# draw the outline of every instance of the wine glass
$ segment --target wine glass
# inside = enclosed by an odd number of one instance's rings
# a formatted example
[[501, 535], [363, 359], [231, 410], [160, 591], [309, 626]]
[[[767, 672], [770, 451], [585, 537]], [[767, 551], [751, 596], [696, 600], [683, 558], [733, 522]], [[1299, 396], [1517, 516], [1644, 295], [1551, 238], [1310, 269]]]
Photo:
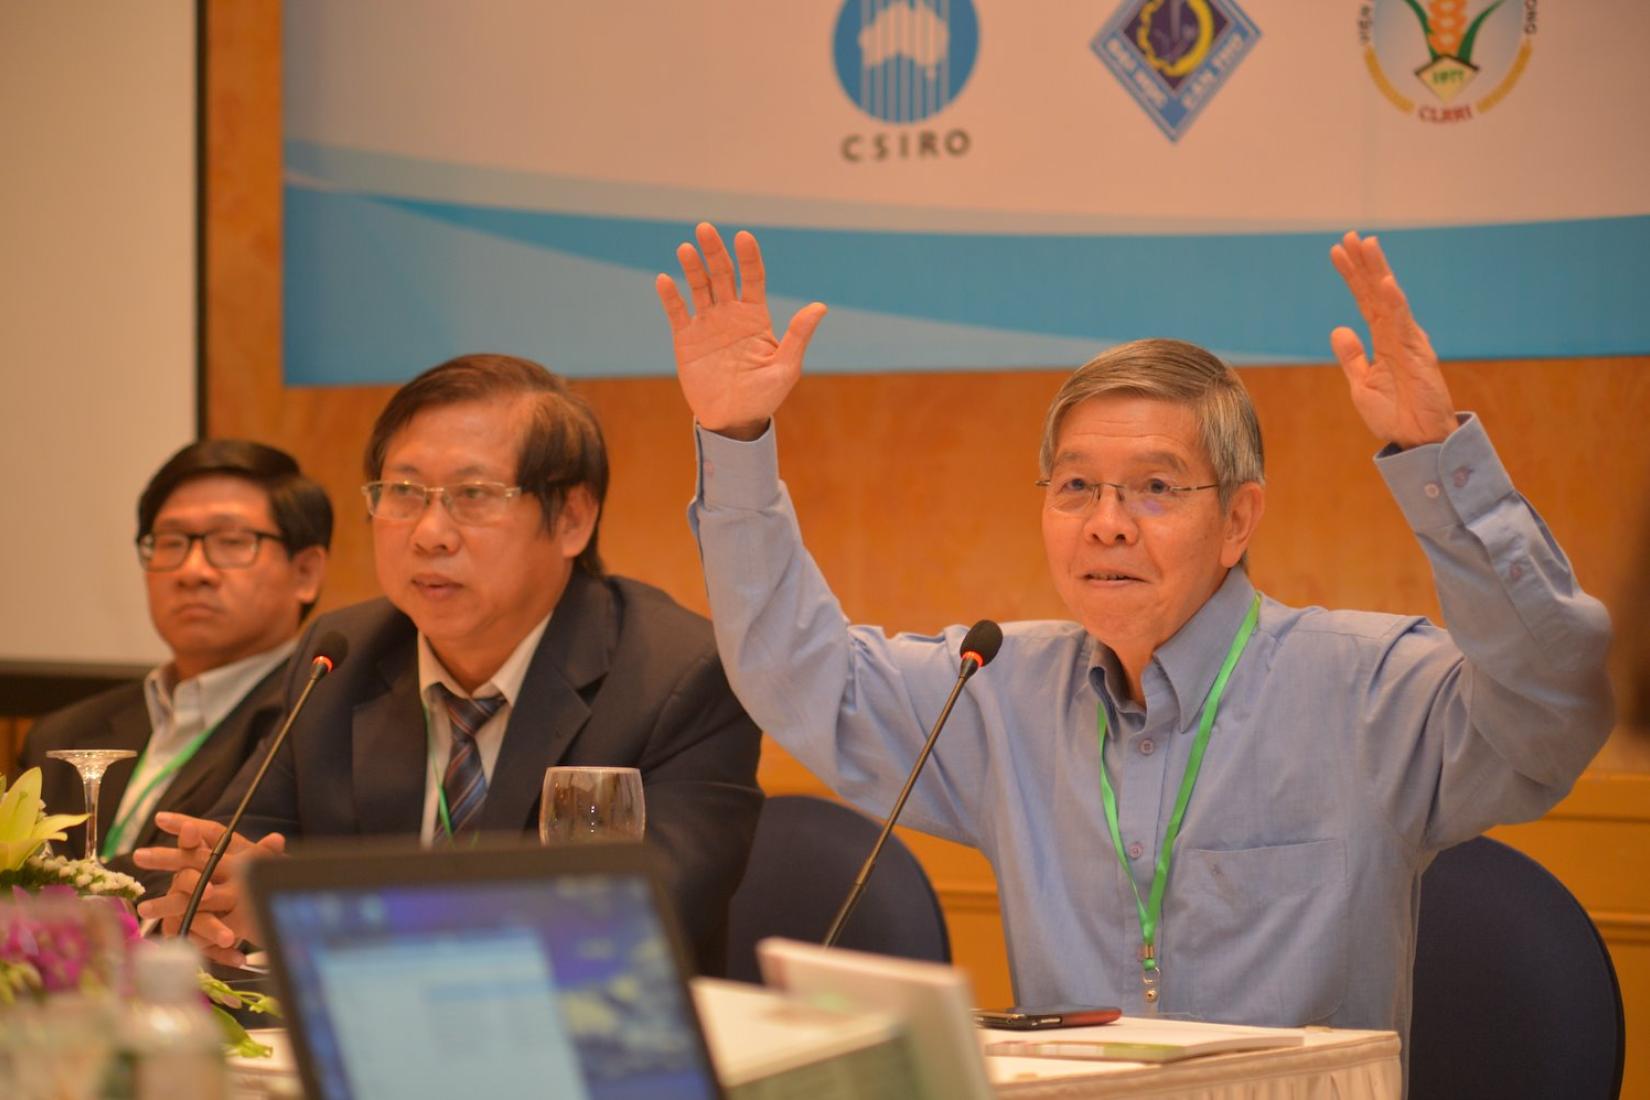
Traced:
[[592, 841], [640, 841], [645, 830], [645, 807], [641, 775], [638, 769], [628, 767], [554, 766], [547, 769], [543, 783], [540, 816], [540, 836], [543, 843], [578, 843]]
[[98, 854], [98, 805], [101, 782], [106, 770], [113, 762], [138, 756], [135, 751], [122, 749], [66, 749], [47, 751], [48, 758], [67, 761], [75, 767], [83, 782], [85, 809], [88, 816], [85, 825], [86, 852], [85, 858], [101, 866], [102, 862]]

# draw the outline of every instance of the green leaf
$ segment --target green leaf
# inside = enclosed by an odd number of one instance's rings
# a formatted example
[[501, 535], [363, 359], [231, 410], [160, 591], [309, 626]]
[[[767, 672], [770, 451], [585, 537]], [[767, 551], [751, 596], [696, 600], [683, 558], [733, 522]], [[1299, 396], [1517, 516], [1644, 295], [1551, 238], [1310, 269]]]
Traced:
[[1476, 36], [1485, 19], [1501, 6], [1504, 0], [1496, 0], [1488, 8], [1473, 20], [1463, 38], [1459, 52], [1459, 60], [1471, 65], [1471, 57], [1474, 49]]
[[1424, 10], [1416, 0], [1404, 0], [1420, 22], [1424, 41], [1429, 54], [1429, 60], [1436, 60], [1439, 55], [1432, 45], [1432, 32], [1430, 26], [1430, 21]]
[[273, 1048], [255, 1041], [243, 1026], [221, 1006], [213, 1005], [212, 1010], [218, 1022], [226, 1048], [230, 1054], [250, 1058], [267, 1058], [273, 1054]]

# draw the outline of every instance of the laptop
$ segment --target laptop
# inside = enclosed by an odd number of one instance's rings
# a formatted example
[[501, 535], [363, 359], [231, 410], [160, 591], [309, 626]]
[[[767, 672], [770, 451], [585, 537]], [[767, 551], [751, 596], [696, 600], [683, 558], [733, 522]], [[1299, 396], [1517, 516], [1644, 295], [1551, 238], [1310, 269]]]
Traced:
[[358, 845], [254, 862], [248, 869], [249, 886], [273, 963], [294, 1058], [310, 1100], [460, 1100], [533, 1095], [604, 1100], [721, 1098], [720, 1089], [685, 979], [689, 967], [659, 882], [651, 850], [639, 844], [413, 850]]

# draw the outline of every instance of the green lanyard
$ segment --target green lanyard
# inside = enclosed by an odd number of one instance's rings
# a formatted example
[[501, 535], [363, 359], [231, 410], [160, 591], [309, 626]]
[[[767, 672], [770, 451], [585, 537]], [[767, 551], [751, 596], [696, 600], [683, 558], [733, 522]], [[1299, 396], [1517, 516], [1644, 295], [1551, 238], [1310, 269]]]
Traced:
[[[449, 844], [455, 839], [448, 803], [441, 776], [437, 771], [432, 759], [429, 764], [430, 775], [438, 796], [437, 805], [439, 824]], [[433, 730], [430, 712], [427, 705], [423, 705], [423, 715], [426, 728], [427, 750], [427, 759], [434, 747]]]
[[[111, 859], [118, 852], [122, 839], [146, 804], [156, 787], [170, 780], [183, 766], [187, 764], [216, 730], [219, 724], [214, 724], [201, 732], [192, 739], [150, 779], [125, 815], [116, 821], [104, 838], [101, 847], [101, 855], [104, 860]], [[134, 776], [140, 773], [147, 756], [148, 744], [133, 769]]]
[[1118, 819], [1115, 794], [1106, 772], [1104, 750], [1107, 733], [1106, 709], [1103, 701], [1099, 704], [1097, 721], [1100, 752], [1100, 783], [1106, 818], [1119, 862], [1134, 894], [1139, 917], [1142, 941], [1140, 956], [1146, 1003], [1155, 1008], [1158, 995], [1157, 984], [1160, 974], [1156, 956], [1156, 940], [1162, 909], [1162, 903], [1173, 855], [1173, 850], [1193, 788], [1196, 782], [1221, 700], [1229, 678], [1257, 624], [1261, 598], [1257, 591], [1205, 702], [1199, 726], [1160, 849], [1148, 900], [1142, 900], [1124, 849]]

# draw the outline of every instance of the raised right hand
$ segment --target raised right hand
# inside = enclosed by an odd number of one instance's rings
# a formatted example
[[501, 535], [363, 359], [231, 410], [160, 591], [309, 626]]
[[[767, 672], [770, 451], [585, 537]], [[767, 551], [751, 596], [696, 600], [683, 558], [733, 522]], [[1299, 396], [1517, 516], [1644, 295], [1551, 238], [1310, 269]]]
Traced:
[[656, 277], [656, 291], [671, 327], [680, 383], [696, 420], [706, 429], [747, 441], [758, 437], [800, 376], [806, 346], [827, 310], [820, 302], [809, 303], [794, 315], [782, 340], [775, 340], [765, 294], [765, 272], [758, 243], [751, 233], [741, 230], [735, 237], [738, 271], [715, 227], [701, 222], [695, 230], [699, 248], [684, 242], [676, 254], [694, 301], [691, 315], [673, 279], [664, 273]]

